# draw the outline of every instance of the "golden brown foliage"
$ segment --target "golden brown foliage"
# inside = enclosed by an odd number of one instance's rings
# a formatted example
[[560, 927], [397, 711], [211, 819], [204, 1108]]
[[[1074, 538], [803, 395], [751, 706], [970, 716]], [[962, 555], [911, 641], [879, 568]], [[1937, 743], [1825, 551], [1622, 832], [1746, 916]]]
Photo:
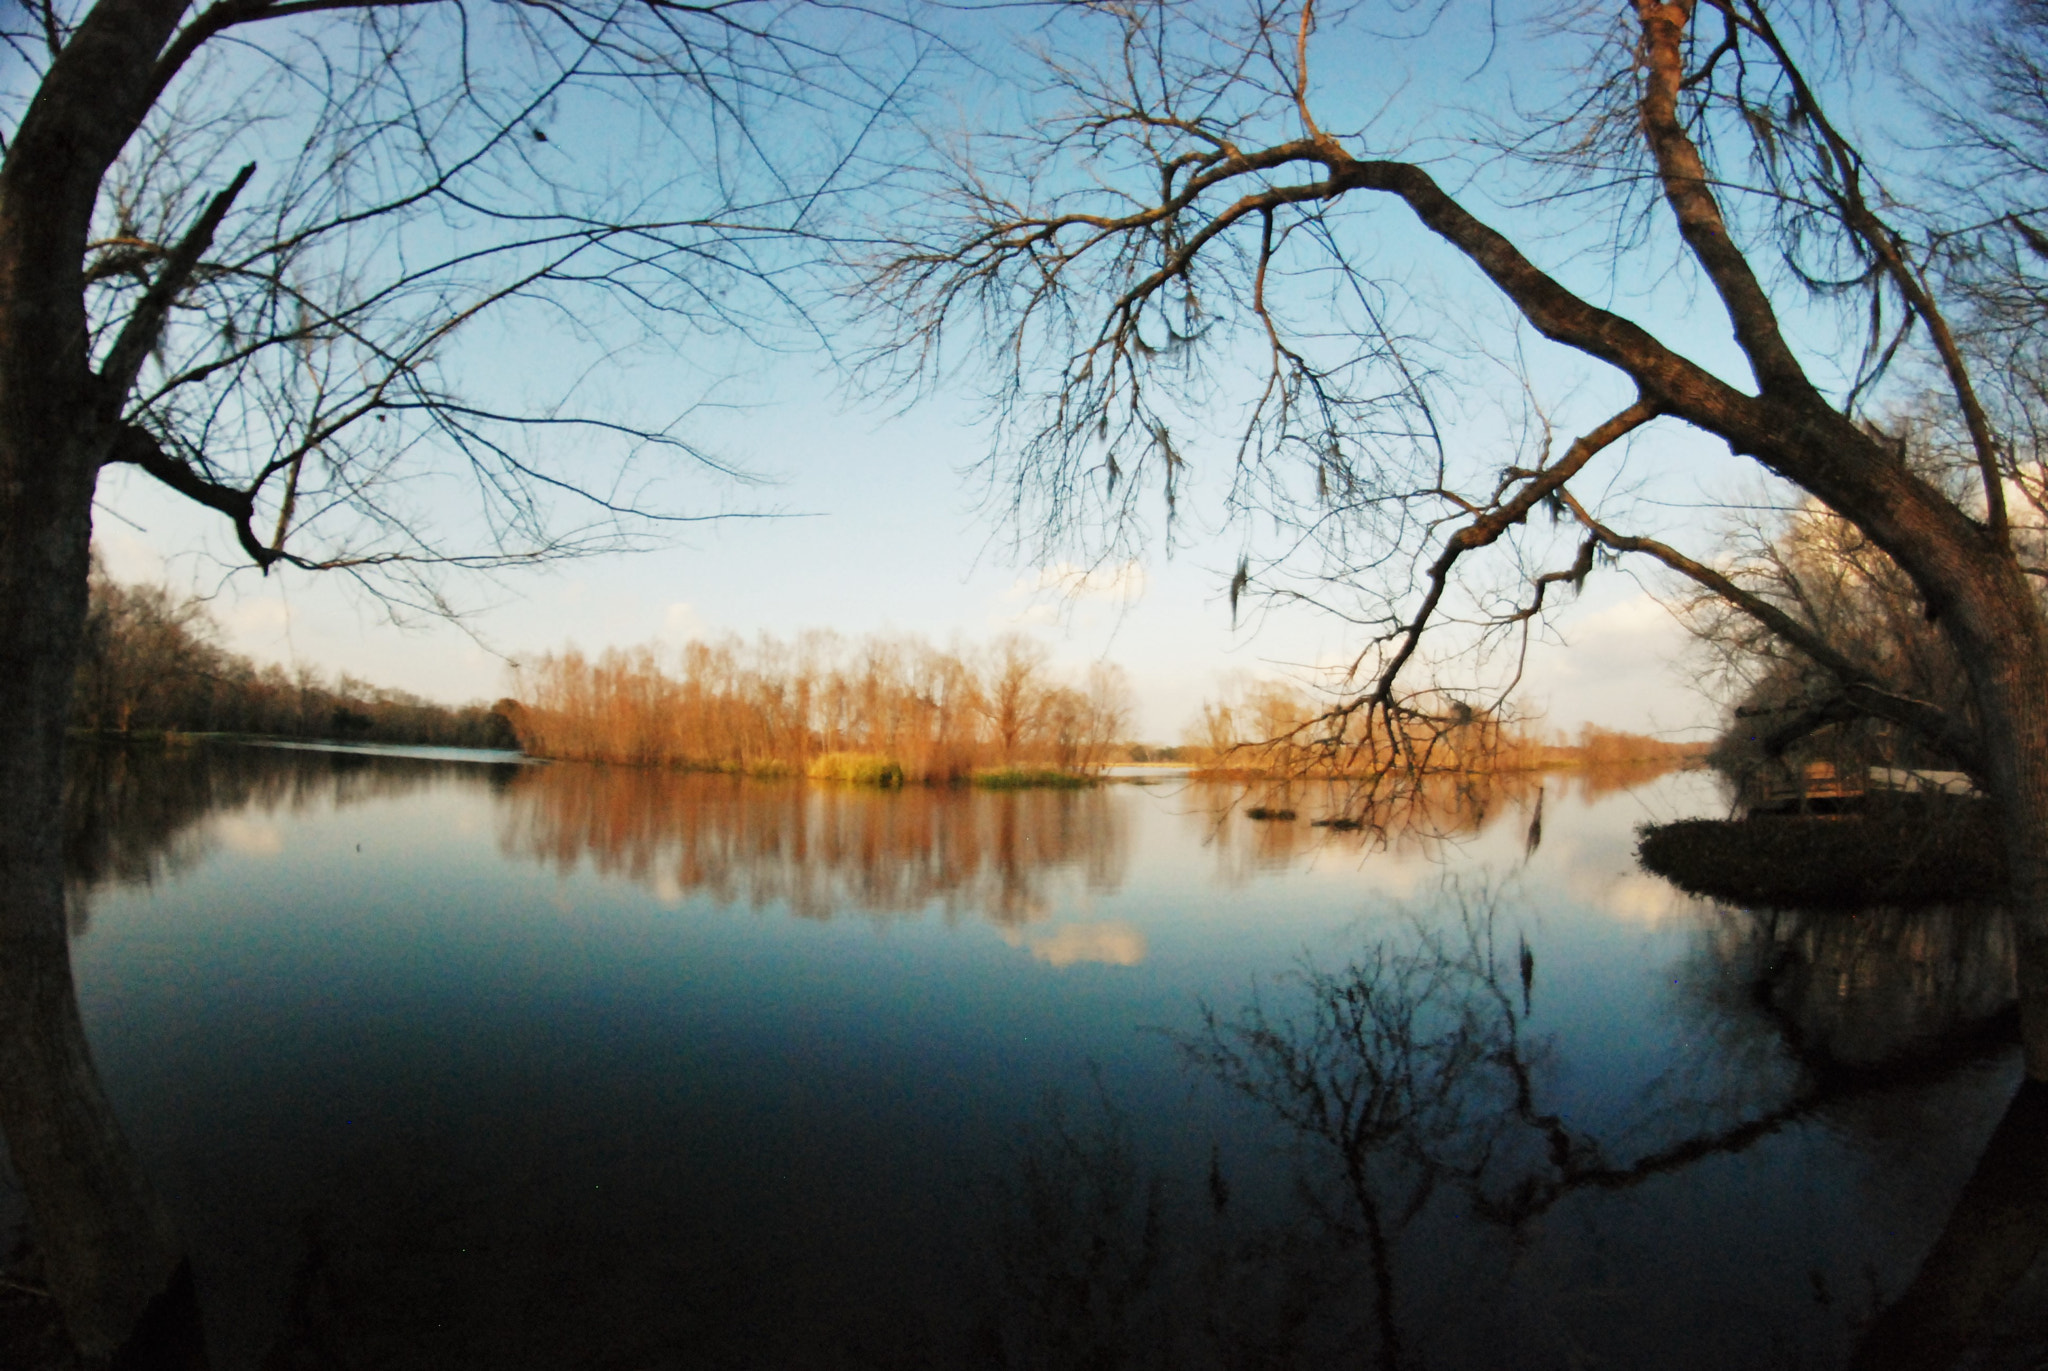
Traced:
[[1053, 909], [1052, 883], [1075, 878], [1096, 891], [1117, 888], [1129, 861], [1123, 814], [1098, 788], [1042, 790], [1016, 794], [758, 785], [741, 779], [655, 770], [610, 771], [586, 767], [532, 767], [520, 771], [505, 790], [501, 846], [568, 872], [587, 861], [603, 874], [626, 877], [670, 898], [700, 897], [758, 907], [780, 903], [802, 918], [827, 919], [848, 908], [875, 918], [915, 917], [936, 906], [947, 918], [978, 917], [1009, 929], [1042, 921]]
[[1042, 649], [1014, 634], [979, 652], [943, 651], [915, 638], [872, 637], [851, 641], [829, 633], [809, 633], [789, 642], [765, 636], [753, 641], [692, 642], [670, 656], [647, 647], [608, 651], [593, 660], [572, 649], [543, 657], [520, 672], [521, 743], [531, 754], [556, 758], [763, 774], [803, 774], [829, 754], [855, 754], [894, 764], [910, 782], [963, 781], [979, 768], [1028, 764], [1071, 771], [1101, 765], [1127, 725], [1129, 693], [1119, 668], [1097, 663], [1081, 687], [1050, 679]]
[[1583, 724], [1575, 740], [1548, 741], [1495, 715], [1446, 701], [1403, 717], [1397, 725], [1406, 730], [1399, 753], [1390, 746], [1390, 726], [1383, 720], [1369, 733], [1356, 715], [1333, 722], [1327, 706], [1291, 684], [1267, 680], [1243, 684], [1221, 698], [1206, 702], [1188, 740], [1205, 771], [1266, 775], [1363, 777], [1398, 769], [1424, 776], [1458, 776], [1572, 767], [1600, 768], [1603, 772], [1638, 765], [1662, 767], [1703, 756], [1711, 744], [1673, 741]]

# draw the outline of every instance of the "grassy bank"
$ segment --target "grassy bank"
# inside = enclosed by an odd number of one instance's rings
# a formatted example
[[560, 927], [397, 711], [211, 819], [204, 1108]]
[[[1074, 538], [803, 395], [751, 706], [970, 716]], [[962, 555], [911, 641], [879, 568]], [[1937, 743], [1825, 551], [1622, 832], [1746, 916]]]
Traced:
[[1007, 767], [981, 770], [972, 773], [970, 781], [975, 787], [998, 790], [1045, 788], [1080, 789], [1098, 784], [1097, 777], [1052, 769]]
[[74, 727], [67, 730], [69, 739], [76, 742], [130, 746], [171, 748], [192, 746], [202, 742], [214, 740], [237, 740], [255, 735], [248, 735], [220, 732], [198, 732], [173, 729], [140, 729], [130, 730], [96, 729]]
[[[911, 780], [902, 764], [884, 754], [837, 752], [822, 755], [810, 762], [805, 773], [812, 779], [847, 784], [889, 788], [901, 787]], [[1000, 767], [977, 770], [964, 779], [974, 787], [995, 790], [1014, 790], [1043, 788], [1076, 789], [1099, 784], [1094, 776], [1048, 768]], [[943, 778], [925, 778], [924, 784], [944, 784]]]

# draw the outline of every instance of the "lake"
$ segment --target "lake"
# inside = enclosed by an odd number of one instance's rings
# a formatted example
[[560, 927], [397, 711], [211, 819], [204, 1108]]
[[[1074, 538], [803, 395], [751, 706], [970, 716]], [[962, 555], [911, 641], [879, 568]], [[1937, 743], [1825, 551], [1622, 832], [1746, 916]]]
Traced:
[[[2009, 935], [1996, 914], [1967, 908], [1820, 916], [1733, 909], [1691, 899], [1635, 866], [1636, 824], [1727, 809], [1708, 773], [1550, 774], [1445, 791], [1389, 835], [1313, 826], [1334, 797], [1160, 777], [1078, 791], [863, 790], [463, 754], [216, 745], [163, 752], [81, 748], [71, 805], [73, 955], [84, 1017], [106, 1086], [190, 1246], [216, 1367], [1044, 1366], [1817, 1367], [1841, 1365], [1862, 1326], [1911, 1281], [2018, 1083]], [[1991, 1324], [1983, 1365], [2023, 1365], [2042, 1348], [2038, 1269]]]

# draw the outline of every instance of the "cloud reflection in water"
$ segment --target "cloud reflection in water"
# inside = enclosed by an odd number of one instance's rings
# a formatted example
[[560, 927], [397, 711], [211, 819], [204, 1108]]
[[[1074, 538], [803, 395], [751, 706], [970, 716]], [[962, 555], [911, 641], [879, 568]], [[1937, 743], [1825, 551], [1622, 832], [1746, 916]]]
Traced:
[[1143, 930], [1124, 922], [1060, 924], [1046, 930], [1029, 934], [1006, 932], [1005, 938], [1012, 946], [1027, 947], [1034, 958], [1058, 969], [1082, 963], [1094, 963], [1117, 966], [1134, 966], [1143, 961], [1147, 951], [1147, 941]]

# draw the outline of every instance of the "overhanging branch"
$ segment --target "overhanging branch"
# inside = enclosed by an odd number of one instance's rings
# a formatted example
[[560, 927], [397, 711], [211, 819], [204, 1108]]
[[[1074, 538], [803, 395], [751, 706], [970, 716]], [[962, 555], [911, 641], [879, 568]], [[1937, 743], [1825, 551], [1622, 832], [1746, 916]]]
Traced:
[[216, 194], [170, 254], [122, 329], [99, 371], [103, 406], [111, 417], [120, 413], [145, 357], [157, 344], [165, 321], [179, 294], [188, 285], [202, 255], [209, 248], [224, 216], [255, 173], [256, 163], [244, 164], [228, 186]]
[[[1398, 675], [1415, 653], [1446, 592], [1455, 564], [1468, 553], [1495, 543], [1545, 500], [1565, 494], [1566, 483], [1600, 452], [1659, 415], [1660, 407], [1653, 401], [1640, 399], [1573, 443], [1556, 465], [1524, 473], [1524, 484], [1513, 496], [1454, 532], [1428, 572], [1429, 588], [1414, 616], [1393, 635], [1399, 644], [1368, 693], [1330, 713], [1331, 720], [1350, 716], [1360, 708], [1382, 709], [1391, 704]], [[1573, 578], [1573, 571], [1538, 578], [1537, 607], [1549, 585]]]
[[171, 489], [201, 505], [228, 516], [241, 547], [256, 565], [265, 570], [288, 555], [263, 543], [254, 530], [255, 501], [251, 492], [207, 479], [187, 463], [167, 453], [155, 436], [137, 425], [124, 425], [108, 461], [135, 465]]
[[1595, 519], [1567, 489], [1558, 495], [1588, 532], [1611, 550], [1649, 555], [1752, 618], [1837, 679], [1842, 700], [1861, 713], [1895, 724], [1951, 757], [1982, 783], [1988, 776], [1981, 741], [1973, 730], [1936, 705], [1888, 690], [1868, 672], [1780, 608], [1741, 587], [1724, 574], [1655, 539], [1621, 534]]

